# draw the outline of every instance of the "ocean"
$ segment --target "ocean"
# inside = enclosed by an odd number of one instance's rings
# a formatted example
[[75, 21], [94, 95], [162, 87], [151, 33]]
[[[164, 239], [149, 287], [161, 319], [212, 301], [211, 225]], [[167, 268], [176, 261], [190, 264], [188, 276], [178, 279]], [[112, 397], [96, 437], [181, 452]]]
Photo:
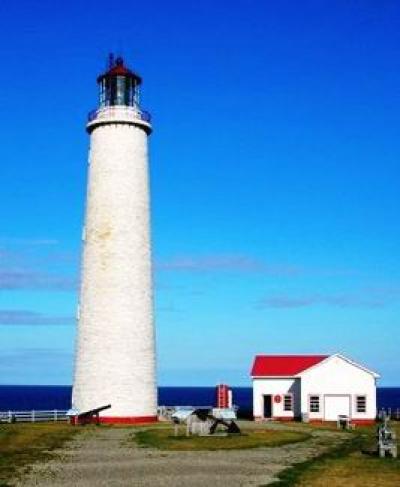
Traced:
[[[17, 410], [64, 410], [70, 408], [72, 386], [17, 386], [0, 386], [0, 411]], [[158, 387], [158, 404], [166, 406], [186, 405], [201, 406], [213, 406], [215, 402], [215, 387]], [[377, 399], [378, 409], [385, 408], [400, 409], [400, 387], [379, 387], [377, 391]], [[239, 408], [239, 415], [243, 417], [251, 416], [252, 409], [252, 387], [232, 387], [233, 393], [233, 401]]]

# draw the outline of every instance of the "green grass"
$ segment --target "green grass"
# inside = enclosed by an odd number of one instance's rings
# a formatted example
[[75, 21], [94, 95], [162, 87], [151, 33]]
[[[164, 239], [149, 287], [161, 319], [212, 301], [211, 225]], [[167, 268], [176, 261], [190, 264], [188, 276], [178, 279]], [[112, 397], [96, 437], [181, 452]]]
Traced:
[[304, 441], [310, 438], [309, 434], [302, 432], [274, 430], [245, 430], [243, 435], [217, 436], [179, 436], [175, 437], [173, 428], [152, 428], [139, 431], [133, 435], [133, 439], [139, 446], [156, 448], [162, 450], [180, 451], [219, 450], [244, 449], [262, 447], [273, 447], [296, 442]]
[[[353, 432], [353, 438], [345, 444], [326, 453], [317, 458], [297, 465], [282, 472], [279, 476], [279, 481], [275, 484], [284, 487], [296, 486], [307, 487], [341, 487], [345, 485], [352, 487], [363, 487], [367, 486], [392, 487], [400, 484], [400, 459], [380, 458], [373, 452], [375, 448], [375, 427], [361, 428]], [[400, 424], [392, 423], [399, 438]]]
[[322, 487], [328, 485], [331, 487], [337, 487], [345, 485], [356, 487], [374, 486], [387, 487], [392, 487], [400, 485], [400, 461], [389, 458], [382, 459], [375, 457], [371, 458], [360, 452], [354, 452], [344, 457], [333, 459], [327, 459], [321, 464], [316, 464], [303, 475], [296, 484], [303, 487]]
[[9, 486], [8, 481], [16, 476], [18, 471], [29, 464], [49, 457], [50, 451], [56, 448], [61, 447], [63, 443], [72, 437], [79, 429], [64, 423], [18, 423], [16, 424], [0, 424], [0, 487], [4, 487]]

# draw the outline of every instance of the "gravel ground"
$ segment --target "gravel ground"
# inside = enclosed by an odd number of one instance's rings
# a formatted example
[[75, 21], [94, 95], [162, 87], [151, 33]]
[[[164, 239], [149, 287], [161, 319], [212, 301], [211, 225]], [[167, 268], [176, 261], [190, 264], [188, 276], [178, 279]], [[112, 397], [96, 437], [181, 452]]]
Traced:
[[[97, 487], [132, 486], [155, 487], [186, 487], [211, 486], [220, 483], [229, 487], [266, 485], [276, 480], [276, 475], [284, 469], [318, 455], [347, 438], [346, 434], [314, 429], [311, 440], [279, 447], [224, 451], [178, 452], [162, 451], [146, 448], [137, 448], [130, 438], [135, 430], [131, 428], [99, 428], [84, 430], [66, 445], [64, 449], [55, 451], [53, 459], [46, 463], [34, 464], [27, 473], [13, 483], [14, 486], [66, 487], [64, 486], [83, 487], [93, 486]], [[252, 423], [252, 427], [287, 428], [287, 426], [276, 424], [260, 425]]]

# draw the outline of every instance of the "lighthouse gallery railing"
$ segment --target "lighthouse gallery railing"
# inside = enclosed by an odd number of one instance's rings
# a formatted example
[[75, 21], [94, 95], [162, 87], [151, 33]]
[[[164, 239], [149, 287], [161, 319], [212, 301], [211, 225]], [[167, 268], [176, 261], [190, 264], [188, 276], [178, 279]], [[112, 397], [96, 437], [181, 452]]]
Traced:
[[88, 122], [95, 120], [98, 116], [106, 110], [108, 111], [113, 110], [118, 111], [122, 109], [125, 109], [133, 114], [138, 119], [151, 124], [151, 116], [149, 112], [140, 109], [136, 107], [132, 107], [123, 105], [112, 105], [114, 106], [103, 107], [93, 110], [88, 113]]

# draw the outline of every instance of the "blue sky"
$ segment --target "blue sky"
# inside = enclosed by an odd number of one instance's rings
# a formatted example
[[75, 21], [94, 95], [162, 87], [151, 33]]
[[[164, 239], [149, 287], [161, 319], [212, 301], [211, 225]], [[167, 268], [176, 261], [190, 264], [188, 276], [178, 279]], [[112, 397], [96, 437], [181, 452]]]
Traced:
[[341, 352], [382, 373], [382, 385], [399, 385], [399, 320], [400, 312], [399, 215], [400, 5], [394, 1], [287, 1], [119, 2], [91, 1], [49, 2], [3, 0], [0, 4], [0, 114], [1, 151], [0, 178], [0, 384], [71, 384], [81, 232], [84, 206], [88, 141], [84, 126], [87, 112], [97, 105], [96, 77], [104, 68], [109, 50], [122, 54], [144, 79], [142, 105], [153, 114], [154, 132], [150, 139], [151, 163], [152, 220], [159, 383], [163, 385], [211, 385], [222, 380], [234, 385], [248, 385], [251, 360], [255, 353], [318, 353]]

